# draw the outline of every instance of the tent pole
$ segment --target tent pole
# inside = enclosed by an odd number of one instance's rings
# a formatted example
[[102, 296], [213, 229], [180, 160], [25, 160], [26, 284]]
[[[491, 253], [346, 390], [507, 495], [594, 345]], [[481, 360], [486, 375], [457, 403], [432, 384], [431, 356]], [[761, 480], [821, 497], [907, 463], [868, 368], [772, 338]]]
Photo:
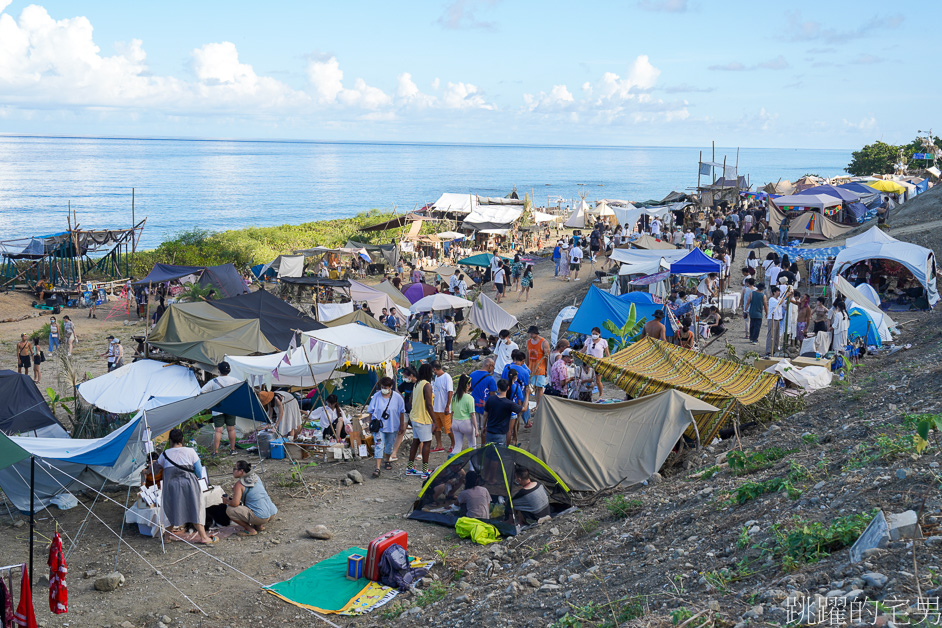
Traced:
[[30, 458], [30, 521], [29, 544], [29, 577], [31, 583], [33, 579], [34, 545], [35, 511], [35, 456], [31, 455]]
[[[119, 536], [119, 540], [118, 547], [116, 553], [115, 562], [113, 571], [117, 572], [118, 562], [122, 541], [123, 543], [123, 533], [125, 526], [126, 521], [126, 517], [122, 517], [122, 522], [120, 531]], [[129, 485], [125, 503], [124, 507], [126, 513], [128, 510], [128, 506], [131, 490], [131, 485]]]
[[[156, 499], [157, 519], [157, 525], [160, 535], [162, 553], [166, 553], [164, 538], [164, 530], [162, 522], [161, 503], [161, 499]], [[161, 486], [157, 484], [154, 469], [154, 464], [153, 457], [148, 452], [148, 462], [151, 473], [151, 477], [154, 482], [154, 486], [161, 490]], [[142, 421], [146, 432], [150, 431], [147, 419], [146, 409], [143, 413]], [[153, 439], [153, 434], [149, 434], [151, 437], [151, 442]]]

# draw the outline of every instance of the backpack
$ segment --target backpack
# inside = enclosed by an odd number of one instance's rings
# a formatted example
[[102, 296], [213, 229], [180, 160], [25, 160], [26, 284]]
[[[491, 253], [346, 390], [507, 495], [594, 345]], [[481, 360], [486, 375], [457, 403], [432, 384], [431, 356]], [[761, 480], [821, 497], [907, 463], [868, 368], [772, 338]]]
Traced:
[[408, 590], [430, 570], [426, 568], [411, 568], [408, 555], [405, 549], [400, 544], [392, 544], [382, 555], [379, 566], [380, 583], [402, 591]]

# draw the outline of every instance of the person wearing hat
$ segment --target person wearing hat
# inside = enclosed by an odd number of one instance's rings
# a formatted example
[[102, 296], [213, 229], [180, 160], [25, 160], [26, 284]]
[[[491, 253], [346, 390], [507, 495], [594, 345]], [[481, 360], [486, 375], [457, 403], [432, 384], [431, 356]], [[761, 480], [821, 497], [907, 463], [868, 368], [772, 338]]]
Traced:
[[115, 338], [113, 335], [109, 335], [107, 338], [109, 342], [105, 353], [99, 354], [99, 357], [107, 357], [107, 372], [111, 372], [114, 368], [114, 354], [115, 348], [114, 344]]
[[[609, 345], [607, 340], [601, 337], [601, 329], [598, 327], [592, 327], [590, 338], [586, 340], [585, 347], [585, 353], [598, 359], [602, 359], [610, 355]], [[596, 383], [599, 393], [600, 400], [604, 389], [603, 388], [601, 374], [596, 368]]]
[[560, 354], [558, 359], [552, 364], [550, 375], [550, 384], [553, 389], [564, 396], [568, 396], [567, 392], [569, 385], [573, 380], [572, 371], [571, 367], [573, 362], [572, 352], [572, 348], [564, 348]]
[[[220, 445], [223, 427], [227, 429], [229, 441], [229, 449], [230, 455], [236, 453], [235, 416], [213, 411], [213, 423], [215, 430], [213, 440], [212, 456], [216, 457]], [[231, 368], [228, 362], [223, 361], [216, 365], [220, 375], [206, 383], [201, 389], [201, 393], [210, 392], [241, 383], [241, 380], [229, 375]]]
[[642, 337], [650, 337], [656, 340], [666, 341], [666, 326], [661, 322], [664, 317], [664, 312], [660, 310], [655, 311], [653, 320], [645, 324], [642, 330]]
[[115, 338], [112, 342], [113, 359], [113, 363], [112, 369], [120, 368], [124, 366], [123, 357], [124, 359], [124, 351], [119, 338]]

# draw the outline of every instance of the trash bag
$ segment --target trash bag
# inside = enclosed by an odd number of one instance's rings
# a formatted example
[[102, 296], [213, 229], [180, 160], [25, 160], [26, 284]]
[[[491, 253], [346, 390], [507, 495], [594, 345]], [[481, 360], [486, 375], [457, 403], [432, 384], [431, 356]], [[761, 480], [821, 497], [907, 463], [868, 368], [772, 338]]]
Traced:
[[466, 538], [470, 537], [473, 542], [481, 545], [485, 545], [500, 541], [500, 534], [497, 528], [490, 524], [477, 519], [466, 517], [460, 517], [454, 526], [459, 537]]

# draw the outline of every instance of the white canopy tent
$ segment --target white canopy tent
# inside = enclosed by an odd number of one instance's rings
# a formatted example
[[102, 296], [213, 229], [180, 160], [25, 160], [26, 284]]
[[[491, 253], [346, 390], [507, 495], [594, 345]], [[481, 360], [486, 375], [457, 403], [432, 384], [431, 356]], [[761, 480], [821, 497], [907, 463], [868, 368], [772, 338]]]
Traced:
[[672, 208], [670, 205], [653, 207], [636, 207], [629, 203], [627, 207], [610, 206], [618, 222], [627, 233], [632, 232], [642, 215], [646, 215], [663, 219], [671, 212]]
[[869, 230], [859, 235], [846, 238], [845, 246], [849, 247], [861, 244], [874, 243], [885, 243], [898, 242], [898, 240], [889, 235], [883, 230], [876, 226], [872, 226]]
[[533, 218], [534, 222], [538, 223], [547, 222], [558, 222], [564, 220], [563, 216], [554, 215], [534, 210], [533, 212]]
[[481, 293], [474, 302], [469, 315], [469, 322], [489, 335], [497, 335], [501, 330], [513, 328], [518, 323], [518, 318], [508, 313], [498, 304], [485, 294]]
[[284, 255], [278, 255], [275, 259], [264, 266], [259, 273], [260, 278], [269, 270], [275, 271], [277, 277], [300, 277], [303, 275], [304, 263], [304, 255], [298, 255], [292, 256]]
[[898, 263], [907, 268], [925, 289], [927, 294], [929, 306], [932, 307], [940, 300], [937, 285], [937, 269], [934, 254], [931, 250], [914, 244], [898, 241], [886, 243], [874, 242], [848, 247], [841, 251], [836, 258], [832, 271], [832, 279], [857, 262], [874, 259], [890, 260]]
[[675, 262], [681, 259], [690, 252], [684, 249], [667, 250], [623, 249], [614, 249], [610, 255], [610, 260], [625, 264], [636, 264], [657, 261], [663, 259], [669, 262]]
[[396, 303], [388, 293], [376, 289], [372, 287], [354, 280], [349, 280], [350, 286], [346, 289], [353, 302], [364, 302], [368, 304], [371, 311], [378, 313], [384, 308], [391, 310], [396, 307], [404, 316], [408, 317], [409, 313], [408, 309], [400, 306]]
[[448, 294], [437, 293], [426, 296], [412, 305], [411, 310], [412, 314], [423, 312], [468, 308], [473, 306], [472, 302], [468, 300]]
[[498, 229], [506, 229], [522, 215], [523, 205], [484, 205], [478, 204], [465, 218], [462, 224], [462, 228], [468, 228], [483, 232]]
[[371, 365], [379, 365], [388, 362], [400, 354], [404, 341], [404, 337], [354, 323], [317, 330], [302, 332], [302, 342], [309, 343], [311, 338], [328, 344], [343, 350], [342, 356], [338, 353], [333, 357], [329, 352], [321, 355], [321, 360], [335, 357], [343, 362], [360, 363]]
[[821, 210], [841, 205], [843, 201], [837, 197], [825, 194], [799, 194], [793, 195], [780, 196], [774, 199], [774, 204], [781, 210], [787, 210], [793, 208], [811, 208]]
[[472, 212], [477, 205], [476, 196], [469, 193], [443, 193], [439, 198], [432, 206], [433, 210], [463, 214], [468, 214]]
[[164, 363], [152, 360], [141, 360], [118, 368], [108, 373], [77, 385], [78, 392], [84, 401], [105, 411], [116, 414], [128, 414], [144, 409], [149, 409], [199, 394], [200, 386], [192, 370], [184, 366]]
[[603, 200], [598, 202], [594, 208], [590, 208], [587, 213], [600, 216], [600, 217], [615, 216], [615, 213], [612, 208], [608, 205], [606, 201]]
[[[340, 354], [339, 348], [325, 342], [316, 342], [312, 348], [309, 340], [292, 351], [287, 351], [261, 356], [225, 356], [231, 367], [231, 376], [244, 381], [248, 381], [252, 386], [266, 385], [270, 387], [274, 385], [306, 387], [312, 387], [324, 381], [346, 376], [345, 373], [335, 372]], [[284, 361], [287, 355], [288, 362]]]

